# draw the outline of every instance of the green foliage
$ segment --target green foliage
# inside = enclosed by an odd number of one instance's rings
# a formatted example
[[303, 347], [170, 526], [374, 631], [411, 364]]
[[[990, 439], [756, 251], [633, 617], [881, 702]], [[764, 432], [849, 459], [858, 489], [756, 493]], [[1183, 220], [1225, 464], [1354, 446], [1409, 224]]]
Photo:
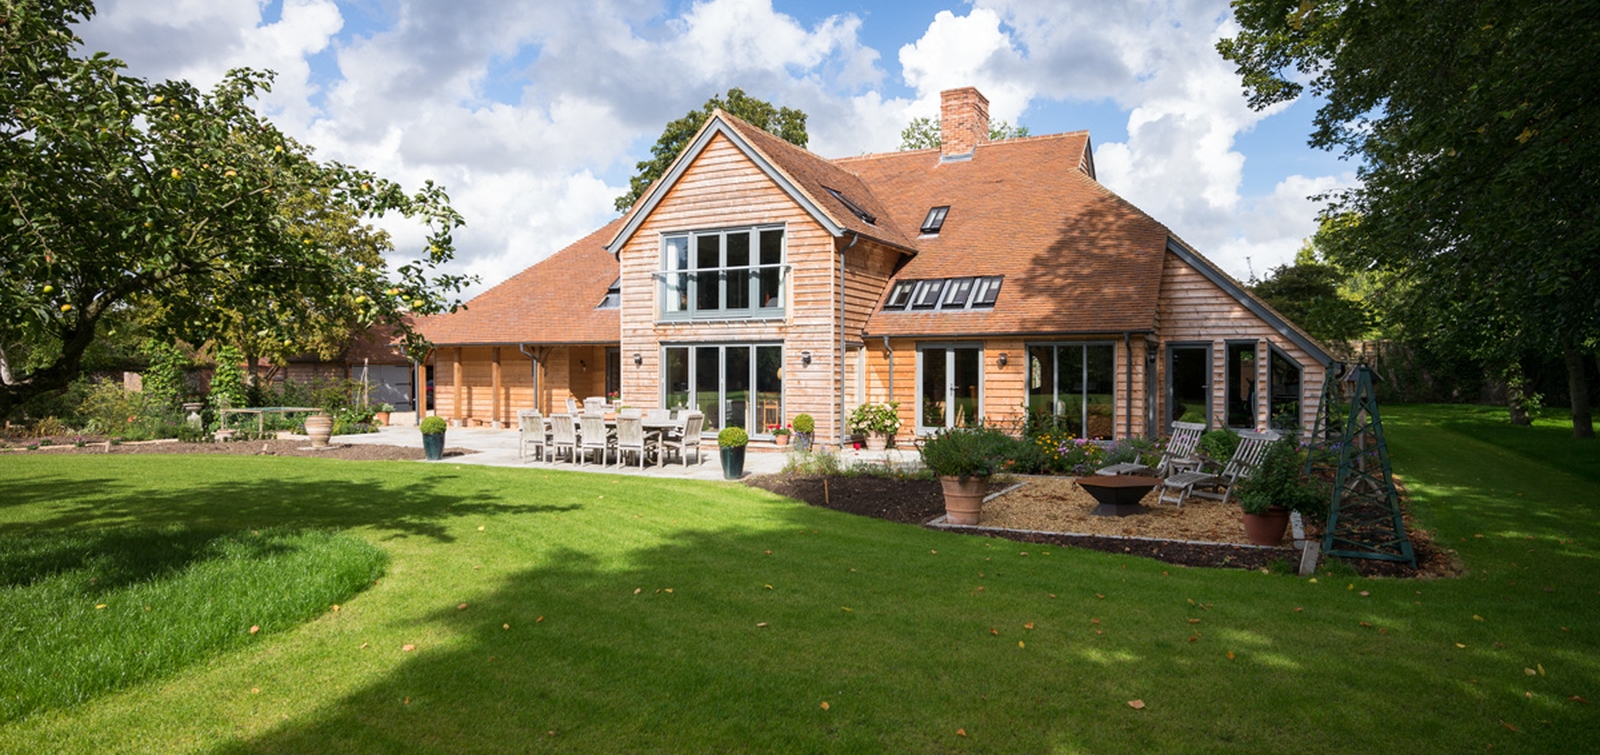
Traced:
[[1004, 469], [1008, 461], [1018, 453], [1019, 445], [1009, 436], [997, 428], [981, 426], [972, 428], [951, 428], [938, 431], [922, 441], [920, 449], [921, 460], [924, 466], [935, 475], [965, 478], [974, 477], [987, 478]]
[[246, 382], [246, 374], [242, 363], [244, 358], [238, 349], [230, 345], [223, 345], [216, 349], [213, 356], [215, 364], [208, 401], [214, 409], [226, 409], [247, 406]]
[[837, 454], [819, 451], [797, 450], [789, 455], [782, 470], [784, 473], [807, 474], [834, 475], [842, 474], [844, 469]]
[[1286, 438], [1269, 445], [1256, 469], [1232, 487], [1232, 494], [1246, 514], [1263, 514], [1272, 506], [1279, 506], [1306, 514], [1326, 514], [1332, 492], [1305, 475], [1305, 459], [1294, 442]]
[[1317, 339], [1328, 342], [1350, 341], [1365, 337], [1373, 321], [1364, 303], [1341, 294], [1340, 287], [1346, 275], [1335, 266], [1316, 262], [1297, 261], [1294, 265], [1284, 265], [1273, 269], [1267, 278], [1251, 287], [1254, 293]]
[[1217, 462], [1226, 462], [1231, 459], [1241, 439], [1237, 432], [1228, 427], [1219, 427], [1202, 434], [1197, 447], [1197, 451], [1200, 455]]
[[[901, 133], [901, 150], [928, 149], [942, 147], [942, 123], [927, 117], [918, 117], [912, 119]], [[1019, 125], [1014, 127], [1007, 122], [990, 120], [990, 141], [998, 141], [1029, 136], [1030, 132], [1028, 127]]]
[[0, 616], [4, 616], [6, 641], [0, 649], [0, 722], [11, 722], [41, 711], [64, 708], [98, 698], [114, 690], [166, 676], [238, 647], [287, 631], [373, 584], [387, 559], [377, 547], [346, 535], [263, 529], [225, 534], [172, 527], [160, 529], [58, 530], [21, 536], [0, 534]]
[[149, 364], [142, 376], [142, 385], [148, 401], [154, 406], [165, 408], [176, 408], [186, 392], [186, 369], [190, 362], [182, 351], [170, 343], [147, 341], [142, 351], [149, 357]]
[[806, 413], [796, 414], [793, 420], [793, 429], [799, 433], [811, 433], [815, 431], [815, 421], [812, 415]]
[[720, 109], [800, 147], [807, 146], [806, 114], [800, 110], [775, 106], [765, 101], [748, 96], [740, 88], [730, 88], [725, 97], [714, 95], [701, 107], [667, 124], [661, 136], [651, 150], [651, 158], [637, 163], [637, 172], [630, 180], [630, 190], [615, 200], [614, 205], [619, 212], [626, 212], [644, 193], [654, 181], [664, 175], [670, 165], [690, 143], [715, 110]]
[[[1217, 45], [1223, 56], [1237, 64], [1252, 106], [1263, 108], [1295, 99], [1306, 85], [1324, 100], [1314, 120], [1311, 144], [1360, 159], [1356, 185], [1333, 195], [1317, 244], [1341, 267], [1381, 273], [1376, 297], [1382, 316], [1408, 339], [1429, 338], [1464, 352], [1495, 372], [1533, 353], [1552, 356], [1574, 351], [1592, 354], [1600, 334], [1600, 309], [1594, 306], [1594, 292], [1600, 289], [1600, 170], [1600, 66], [1593, 65], [1593, 41], [1600, 37], [1600, 15], [1587, 5], [1558, 1], [1492, 0], [1477, 2], [1354, 3], [1346, 0], [1240, 0], [1233, 5], [1241, 32]], [[1592, 436], [1587, 418], [1574, 414], [1574, 432]], [[1587, 378], [1568, 363], [1569, 378], [1581, 386]]]
[[419, 424], [419, 429], [422, 435], [437, 435], [444, 434], [449, 426], [443, 418], [436, 416], [430, 416], [423, 419]]
[[748, 435], [744, 429], [736, 426], [730, 426], [722, 429], [717, 436], [718, 445], [722, 448], [743, 447], [747, 445], [749, 440]]
[[848, 416], [847, 426], [852, 433], [878, 433], [892, 436], [897, 432], [901, 424], [898, 408], [898, 402], [867, 402], [857, 406]]
[[[0, 357], [12, 375], [0, 385], [0, 416], [38, 393], [59, 390], [81, 374], [91, 346], [126, 322], [137, 322], [153, 340], [197, 344], [243, 337], [289, 349], [308, 345], [309, 334], [351, 330], [378, 322], [396, 326], [413, 354], [424, 345], [402, 316], [446, 310], [445, 294], [461, 289], [463, 277], [433, 273], [452, 257], [452, 231], [463, 223], [441, 188], [429, 183], [413, 195], [369, 172], [335, 162], [320, 163], [258, 113], [254, 99], [271, 85], [271, 74], [238, 68], [206, 93], [183, 81], [151, 82], [126, 74], [120, 62], [103, 54], [80, 58], [71, 25], [93, 13], [90, 2], [6, 0], [0, 38], [0, 134], [0, 175], [6, 199], [0, 206], [0, 330]], [[382, 258], [393, 249], [385, 235], [364, 226], [388, 213], [398, 213], [428, 226], [428, 239], [413, 261], [390, 270]]]

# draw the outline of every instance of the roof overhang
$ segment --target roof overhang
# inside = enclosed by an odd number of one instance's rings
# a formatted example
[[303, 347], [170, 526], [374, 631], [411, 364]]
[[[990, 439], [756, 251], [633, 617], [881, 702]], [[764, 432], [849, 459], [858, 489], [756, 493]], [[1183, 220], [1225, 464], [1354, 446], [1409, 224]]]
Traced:
[[788, 176], [757, 150], [721, 117], [720, 112], [711, 117], [687, 149], [683, 151], [662, 178], [658, 180], [641, 200], [628, 220], [605, 248], [614, 255], [625, 245], [694, 161], [718, 134], [726, 137], [744, 155], [798, 204], [811, 217], [834, 237], [842, 237], [848, 230], [826, 212]]
[[1337, 360], [1313, 339], [1292, 325], [1280, 315], [1215, 267], [1207, 260], [1169, 234], [1166, 249], [1188, 264], [1287, 339], [1305, 351], [1324, 367]]

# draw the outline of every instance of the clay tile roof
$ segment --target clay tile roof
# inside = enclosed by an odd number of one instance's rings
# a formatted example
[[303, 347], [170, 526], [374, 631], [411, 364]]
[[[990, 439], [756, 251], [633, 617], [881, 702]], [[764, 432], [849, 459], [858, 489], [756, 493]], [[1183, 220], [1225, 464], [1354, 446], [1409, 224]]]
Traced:
[[[786, 175], [839, 225], [852, 232], [907, 250], [917, 249], [911, 235], [901, 230], [906, 227], [875, 194], [872, 187], [859, 176], [833, 161], [827, 160], [719, 109], [715, 115], [722, 119], [775, 167]], [[833, 189], [875, 219], [870, 223], [826, 190]]]
[[1154, 330], [1168, 229], [1082, 172], [1089, 140], [1086, 131], [1064, 134], [1004, 141], [978, 146], [970, 160], [941, 161], [938, 150], [923, 150], [846, 158], [837, 161], [867, 182], [898, 226], [918, 230], [929, 208], [950, 206], [941, 233], [915, 239], [916, 254], [897, 272], [895, 280], [1001, 275], [1005, 280], [993, 310], [951, 311], [877, 311], [865, 327], [868, 335], [963, 336], [1028, 333], [1112, 333]]
[[420, 332], [436, 345], [502, 344], [509, 343], [550, 344], [614, 343], [620, 339], [619, 309], [595, 309], [619, 275], [618, 260], [603, 246], [617, 232], [623, 220], [618, 219], [469, 301], [462, 311], [422, 319], [416, 324]]

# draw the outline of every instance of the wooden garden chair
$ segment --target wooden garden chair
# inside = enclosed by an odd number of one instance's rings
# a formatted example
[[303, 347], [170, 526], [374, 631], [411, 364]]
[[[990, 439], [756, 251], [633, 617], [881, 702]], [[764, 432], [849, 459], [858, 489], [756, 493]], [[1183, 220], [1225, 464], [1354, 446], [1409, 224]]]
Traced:
[[518, 412], [518, 420], [519, 438], [518, 455], [519, 459], [525, 458], [531, 453], [537, 459], [541, 460], [545, 457], [548, 440], [543, 417], [537, 410], [523, 410]]
[[1260, 462], [1270, 444], [1279, 440], [1280, 434], [1276, 431], [1260, 432], [1240, 431], [1240, 442], [1231, 458], [1219, 473], [1200, 470], [1177, 472], [1164, 479], [1159, 502], [1173, 502], [1180, 508], [1191, 495], [1227, 502], [1233, 484], [1248, 476]]
[[1130, 462], [1111, 465], [1096, 471], [1098, 475], [1114, 476], [1119, 475], [1147, 475], [1164, 478], [1181, 471], [1193, 470], [1200, 465], [1195, 453], [1201, 436], [1206, 430], [1204, 423], [1179, 422], [1172, 423], [1172, 433], [1161, 458], [1155, 468], [1138, 462]]
[[578, 448], [575, 424], [571, 414], [555, 414], [551, 416], [552, 428], [552, 436], [548, 446], [548, 458], [553, 461], [559, 457], [564, 448], [569, 459], [575, 462]]
[[637, 456], [640, 469], [645, 468], [646, 458], [652, 450], [659, 452], [658, 446], [660, 438], [658, 433], [644, 431], [642, 414], [624, 412], [617, 420], [617, 431], [615, 443], [619, 466], [624, 464], [627, 454], [631, 453]]
[[684, 418], [684, 424], [681, 432], [670, 434], [661, 440], [662, 454], [673, 449], [677, 452], [684, 466], [687, 466], [687, 452], [692, 448], [695, 453], [697, 464], [702, 463], [702, 453], [700, 447], [700, 437], [704, 424], [704, 414], [697, 412], [690, 412]]

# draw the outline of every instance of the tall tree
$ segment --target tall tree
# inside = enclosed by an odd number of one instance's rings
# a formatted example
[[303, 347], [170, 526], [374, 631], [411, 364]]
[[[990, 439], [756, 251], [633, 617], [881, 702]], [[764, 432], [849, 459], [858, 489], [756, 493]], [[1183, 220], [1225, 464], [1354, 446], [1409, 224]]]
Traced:
[[1318, 260], [1308, 249], [1291, 265], [1284, 265], [1274, 268], [1265, 279], [1251, 286], [1253, 292], [1316, 338], [1328, 342], [1350, 341], [1362, 338], [1371, 328], [1372, 318], [1362, 301], [1344, 295], [1339, 289], [1347, 276], [1335, 266]]
[[[900, 150], [908, 150], [936, 148], [942, 146], [942, 124], [927, 117], [918, 117], [911, 120], [901, 134], [902, 139]], [[1028, 127], [1019, 125], [1014, 127], [1004, 120], [997, 121], [990, 119], [990, 141], [1026, 137], [1030, 133]]]
[[1575, 437], [1594, 437], [1582, 356], [1600, 343], [1600, 139], [1600, 67], [1594, 64], [1595, 39], [1600, 39], [1600, 8], [1594, 0], [1426, 0], [1376, 3], [1353, 0], [1234, 0], [1240, 34], [1217, 44], [1222, 56], [1237, 64], [1252, 106], [1262, 108], [1296, 98], [1306, 86], [1326, 100], [1315, 118], [1311, 144], [1359, 158], [1360, 185], [1335, 195], [1324, 216], [1338, 220], [1329, 251], [1344, 265], [1390, 271], [1391, 285], [1404, 288], [1411, 325], [1469, 346], [1485, 363], [1515, 372], [1514, 360], [1527, 353], [1567, 357]]
[[[452, 231], [463, 223], [441, 188], [430, 183], [414, 194], [365, 170], [311, 158], [311, 149], [288, 138], [250, 107], [255, 96], [270, 87], [271, 73], [233, 70], [208, 94], [182, 81], [151, 82], [125, 74], [122, 63], [103, 54], [80, 57], [70, 26], [93, 13], [89, 0], [0, 0], [0, 312], [0, 417], [31, 396], [63, 387], [81, 372], [85, 352], [114, 323], [139, 322], [154, 338], [198, 343], [242, 333], [286, 347], [303, 346], [309, 319], [351, 328], [382, 322], [400, 325], [414, 354], [423, 342], [403, 321], [406, 313], [434, 313], [455, 305], [444, 298], [464, 285], [465, 278], [435, 272], [452, 254]], [[393, 249], [387, 236], [362, 224], [392, 211], [425, 223], [429, 238], [417, 259], [390, 270], [382, 256]]]
[[630, 180], [630, 190], [615, 200], [615, 209], [625, 213], [640, 198], [653, 182], [664, 174], [673, 161], [688, 145], [715, 110], [720, 109], [800, 147], [807, 146], [806, 114], [800, 110], [775, 106], [765, 101], [751, 97], [738, 88], [730, 88], [725, 97], [714, 95], [701, 107], [667, 124], [661, 136], [651, 150], [651, 158], [637, 163], [637, 172]]

